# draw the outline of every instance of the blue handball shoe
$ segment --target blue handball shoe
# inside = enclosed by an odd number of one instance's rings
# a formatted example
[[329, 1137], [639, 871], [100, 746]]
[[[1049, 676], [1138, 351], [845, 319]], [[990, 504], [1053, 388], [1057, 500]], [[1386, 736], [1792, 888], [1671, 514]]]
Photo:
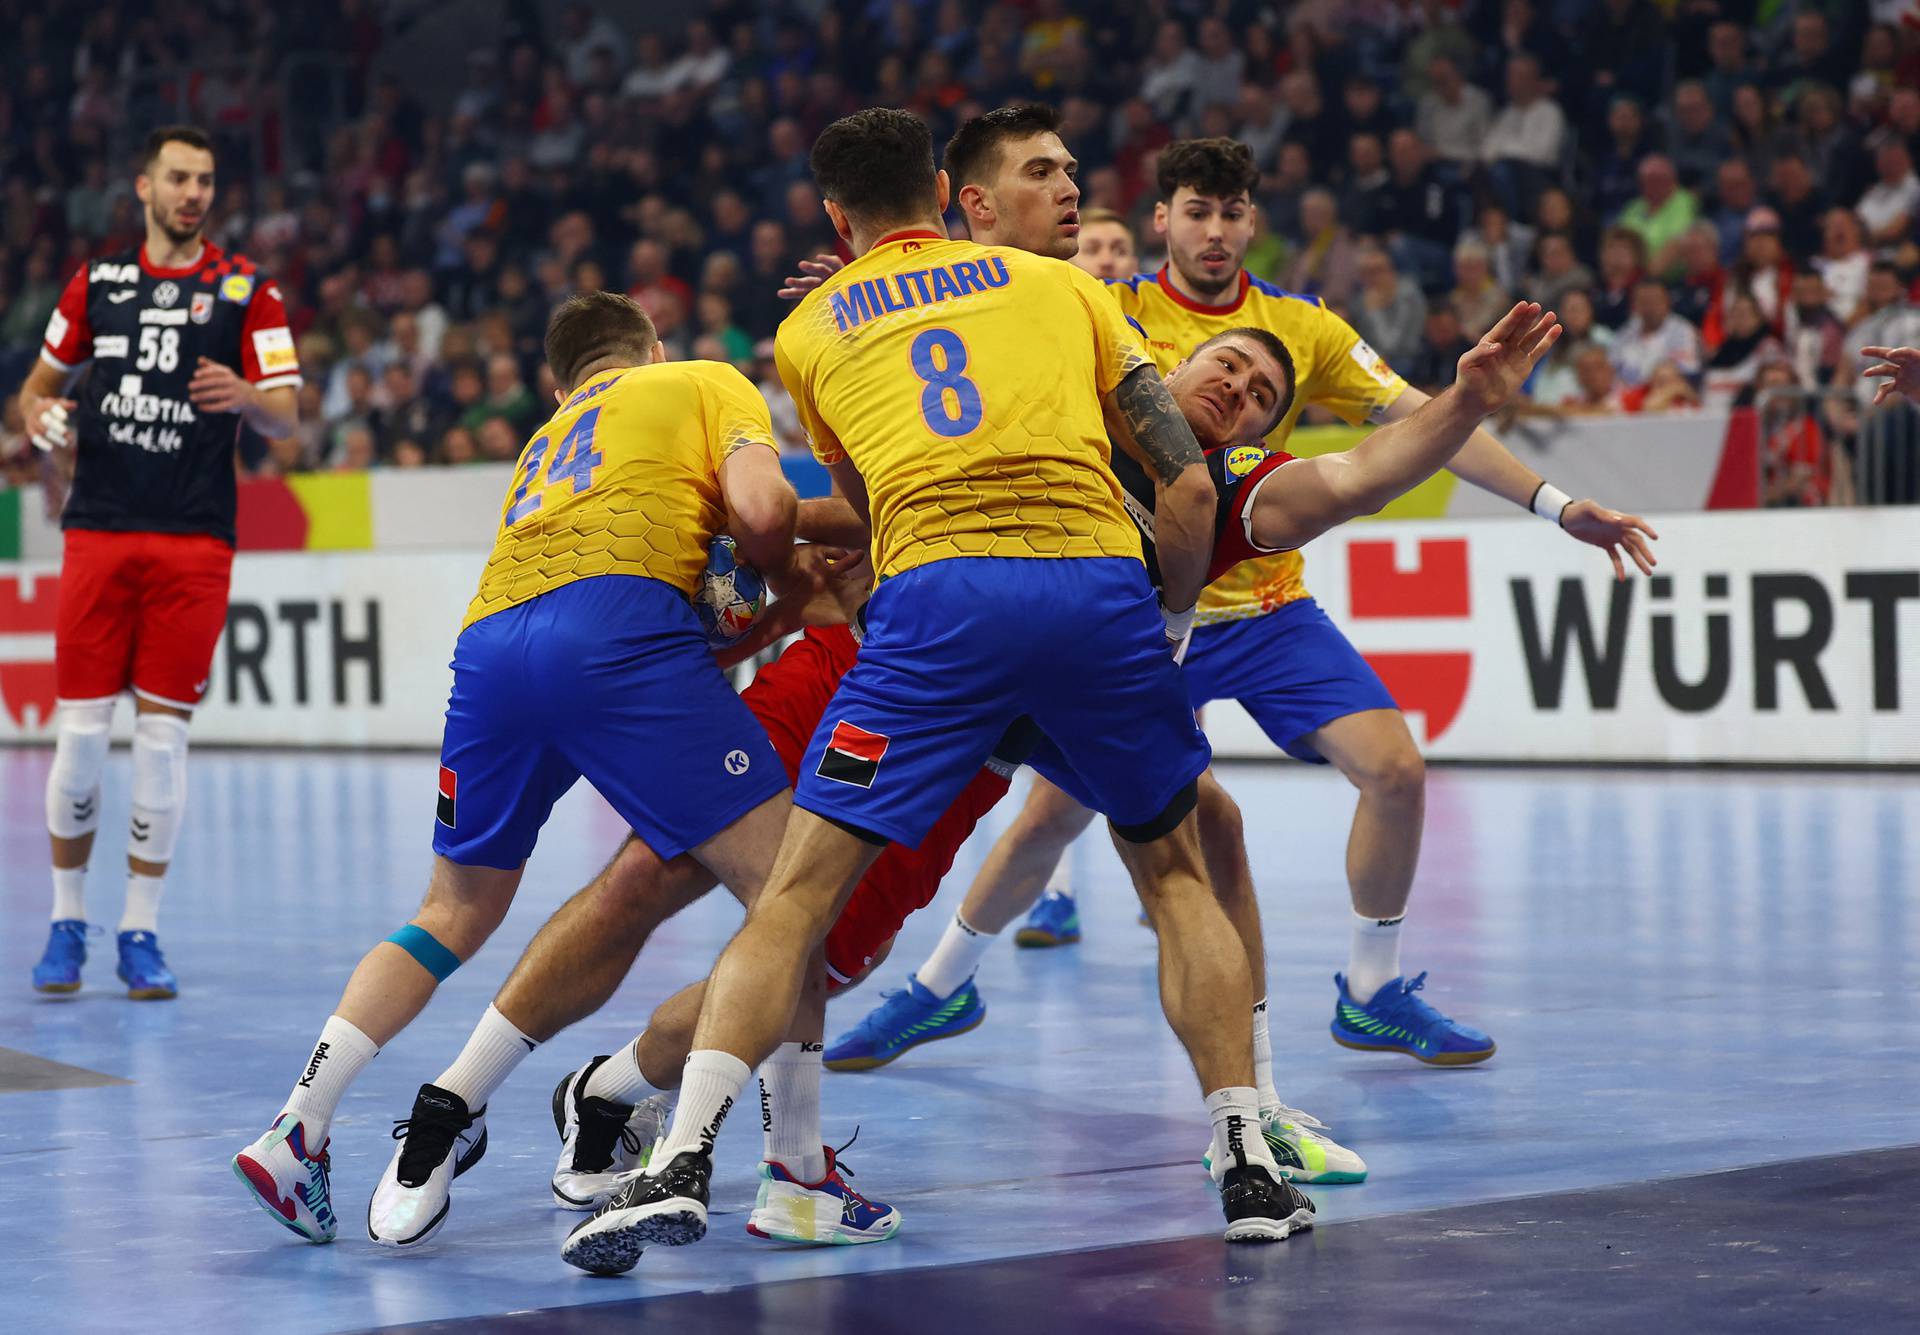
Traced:
[[117, 934], [119, 961], [117, 976], [128, 986], [128, 998], [138, 1000], [172, 999], [177, 995], [177, 978], [167, 966], [154, 934], [146, 931], [130, 931]]
[[1015, 936], [1016, 946], [1031, 948], [1045, 948], [1074, 944], [1082, 939], [1076, 901], [1073, 895], [1049, 889], [1035, 905]]
[[1384, 984], [1366, 1004], [1355, 1001], [1342, 974], [1334, 975], [1340, 993], [1331, 1027], [1332, 1038], [1340, 1045], [1358, 1050], [1402, 1052], [1427, 1064], [1453, 1066], [1478, 1063], [1493, 1056], [1497, 1046], [1487, 1034], [1455, 1022], [1415, 995], [1424, 987], [1427, 974], [1423, 972], [1412, 980], [1397, 977]]
[[824, 1066], [835, 1071], [863, 1071], [886, 1065], [910, 1049], [927, 1042], [956, 1036], [977, 1027], [984, 1019], [985, 1008], [972, 978], [947, 998], [936, 997], [910, 975], [907, 989], [885, 992], [881, 1003], [854, 1028], [836, 1039], [823, 1055]]
[[43, 955], [32, 971], [34, 989], [44, 993], [63, 994], [76, 992], [81, 987], [81, 969], [87, 957], [86, 942], [88, 927], [85, 921], [74, 919], [52, 921], [48, 942]]

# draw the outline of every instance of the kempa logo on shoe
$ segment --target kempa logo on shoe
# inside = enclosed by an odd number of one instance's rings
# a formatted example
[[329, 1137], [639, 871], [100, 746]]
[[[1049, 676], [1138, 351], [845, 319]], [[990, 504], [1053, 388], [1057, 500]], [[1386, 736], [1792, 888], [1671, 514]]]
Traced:
[[309, 1063], [304, 1076], [298, 1083], [301, 1087], [310, 1087], [321, 1065], [328, 1056], [330, 1045], [324, 1041], [319, 1043]]

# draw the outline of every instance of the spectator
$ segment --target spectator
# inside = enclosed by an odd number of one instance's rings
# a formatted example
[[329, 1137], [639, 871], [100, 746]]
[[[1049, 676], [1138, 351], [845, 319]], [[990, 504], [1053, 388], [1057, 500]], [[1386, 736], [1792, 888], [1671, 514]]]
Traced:
[[1759, 204], [1757, 186], [1751, 169], [1743, 158], [1734, 157], [1721, 164], [1715, 175], [1714, 205], [1710, 219], [1719, 234], [1722, 264], [1730, 264], [1737, 259], [1743, 247], [1748, 217]]
[[450, 428], [442, 435], [438, 451], [438, 463], [455, 466], [476, 462], [479, 456], [477, 443], [471, 431], [464, 427], [456, 425]]
[[1748, 214], [1740, 257], [1732, 269], [1726, 291], [1728, 300], [1740, 292], [1751, 295], [1771, 328], [1778, 334], [1783, 328], [1795, 268], [1781, 243], [1779, 215], [1769, 208], [1759, 206]]
[[1613, 333], [1595, 322], [1592, 300], [1585, 290], [1576, 288], [1566, 292], [1554, 305], [1563, 328], [1562, 337], [1538, 368], [1526, 388], [1529, 398], [1537, 404], [1552, 407], [1577, 398], [1581, 392], [1575, 363], [1581, 349], [1592, 346], [1605, 350], [1612, 346]]
[[352, 422], [341, 430], [331, 464], [333, 471], [354, 472], [371, 470], [379, 462], [374, 432], [366, 425]]
[[1784, 152], [1775, 158], [1771, 171], [1771, 202], [1780, 218], [1782, 242], [1795, 260], [1804, 260], [1818, 252], [1821, 245], [1821, 220], [1828, 207], [1826, 197], [1818, 188], [1805, 157], [1797, 152]]
[[1639, 103], [1628, 96], [1613, 99], [1607, 114], [1607, 146], [1594, 156], [1591, 168], [1593, 205], [1601, 218], [1615, 220], [1633, 199], [1639, 179], [1639, 164], [1651, 149], [1645, 115]]
[[1499, 287], [1510, 293], [1517, 293], [1521, 288], [1536, 234], [1533, 228], [1513, 222], [1505, 210], [1496, 204], [1489, 204], [1475, 211], [1471, 234], [1487, 249], [1492, 276]]
[[518, 457], [523, 441], [506, 417], [488, 416], [480, 425], [477, 432], [480, 459], [489, 462], [514, 462]]
[[1473, 343], [1463, 332], [1458, 316], [1450, 305], [1442, 303], [1428, 310], [1417, 350], [1411, 360], [1403, 363], [1407, 369], [1405, 373], [1411, 383], [1431, 393], [1436, 393], [1452, 385], [1456, 377], [1459, 358], [1472, 349]]
[[1494, 117], [1481, 149], [1481, 160], [1487, 164], [1491, 184], [1503, 203], [1513, 212], [1530, 212], [1533, 200], [1550, 172], [1558, 170], [1566, 134], [1566, 119], [1558, 104], [1549, 97], [1536, 57], [1522, 54], [1509, 61], [1507, 71], [1508, 104]]
[[1718, 116], [1727, 120], [1732, 117], [1734, 99], [1739, 89], [1755, 85], [1758, 76], [1749, 63], [1749, 45], [1746, 30], [1741, 24], [1728, 19], [1713, 23], [1709, 31], [1708, 48], [1711, 67], [1703, 82]]
[[1462, 210], [1455, 192], [1428, 159], [1425, 145], [1412, 130], [1396, 130], [1389, 141], [1390, 179], [1386, 186], [1375, 229], [1385, 234], [1395, 265], [1415, 275], [1422, 289], [1438, 290], [1444, 286], [1449, 270], [1449, 253], [1459, 225]]
[[1595, 343], [1587, 343], [1574, 354], [1575, 387], [1573, 393], [1554, 405], [1570, 415], [1614, 414], [1623, 411], [1622, 395], [1616, 383], [1613, 365], [1606, 350]]
[[1770, 508], [1823, 505], [1830, 480], [1824, 437], [1798, 382], [1793, 367], [1785, 361], [1773, 361], [1762, 368], [1756, 383], [1760, 433], [1761, 480], [1761, 505]]
[[1697, 201], [1691, 192], [1680, 187], [1673, 162], [1662, 154], [1648, 154], [1639, 162], [1638, 172], [1639, 194], [1621, 213], [1618, 225], [1640, 236], [1650, 256], [1649, 266], [1654, 273], [1664, 277], [1676, 276], [1681, 266], [1681, 240], [1698, 215]]
[[1675, 313], [1702, 331], [1703, 343], [1710, 349], [1717, 346], [1721, 338], [1720, 313], [1726, 274], [1719, 257], [1719, 235], [1711, 223], [1697, 222], [1683, 236], [1680, 243], [1681, 273], [1672, 287]]
[[1799, 10], [1792, 19], [1790, 43], [1770, 72], [1770, 81], [1782, 92], [1783, 100], [1791, 102], [1811, 85], [1843, 86], [1853, 74], [1848, 54], [1836, 49], [1827, 19], [1817, 8], [1807, 7]]
[[1830, 308], [1827, 288], [1819, 273], [1805, 270], [1794, 276], [1785, 326], [1785, 347], [1799, 383], [1810, 388], [1829, 384], [1845, 358], [1845, 322]]
[[485, 416], [504, 418], [509, 424], [517, 437], [524, 439], [545, 416], [524, 383], [518, 363], [510, 353], [501, 350], [488, 357], [486, 365], [486, 392], [479, 409]]
[[[1594, 276], [1591, 270], [1577, 259], [1571, 239], [1564, 234], [1549, 233], [1540, 237], [1536, 245], [1538, 268], [1519, 285], [1529, 297], [1551, 308], [1559, 309], [1569, 292], [1578, 289], [1583, 292], [1593, 284]], [[1564, 325], [1565, 312], [1560, 311]], [[1590, 297], [1586, 303], [1591, 310]]]
[[1831, 86], [1817, 85], [1807, 89], [1800, 97], [1797, 105], [1801, 146], [1814, 178], [1822, 183], [1829, 197], [1838, 200], [1856, 200], [1873, 176], [1858, 136], [1846, 121], [1839, 93]]
[[425, 466], [428, 462], [428, 456], [425, 449], [417, 439], [409, 437], [401, 439], [395, 443], [390, 452], [390, 461], [393, 467], [404, 469], [417, 469]]
[[626, 42], [619, 29], [603, 15], [596, 16], [591, 6], [584, 3], [572, 3], [567, 6], [562, 16], [557, 47], [568, 77], [575, 83], [584, 83], [589, 76], [593, 54], [597, 51], [616, 53], [625, 50]]
[[1399, 123], [1385, 104], [1381, 88], [1374, 79], [1363, 73], [1354, 73], [1346, 79], [1343, 89], [1344, 122], [1348, 134], [1372, 134], [1384, 142]]
[[695, 19], [686, 24], [686, 49], [665, 71], [666, 91], [670, 94], [680, 94], [692, 99], [702, 96], [726, 77], [731, 63], [730, 52], [715, 39], [711, 26], [703, 19]]
[[1667, 40], [1659, 14], [1650, 0], [1603, 0], [1589, 10], [1588, 18], [1577, 39], [1577, 51], [1582, 68], [1589, 72], [1590, 104], [1594, 111], [1625, 96], [1644, 106], [1658, 96], [1665, 64]]
[[1813, 259], [1812, 266], [1825, 282], [1830, 307], [1843, 321], [1850, 322], [1861, 317], [1872, 256], [1864, 244], [1864, 233], [1858, 217], [1850, 210], [1836, 207], [1828, 211], [1822, 222], [1822, 244], [1820, 254]]
[[1352, 304], [1352, 321], [1355, 328], [1389, 365], [1402, 366], [1410, 363], [1421, 348], [1428, 308], [1417, 284], [1397, 273], [1387, 252], [1376, 245], [1367, 245], [1357, 255], [1359, 290]]
[[1301, 200], [1301, 244], [1282, 284], [1290, 290], [1320, 296], [1330, 305], [1346, 306], [1358, 283], [1357, 242], [1339, 217], [1333, 194], [1318, 188], [1308, 191]]
[[1484, 90], [1467, 82], [1454, 59], [1441, 54], [1428, 64], [1428, 89], [1419, 99], [1416, 122], [1419, 138], [1431, 146], [1441, 159], [1465, 167], [1478, 161], [1493, 119], [1492, 99]]
[[1619, 330], [1631, 315], [1634, 286], [1646, 271], [1646, 245], [1638, 233], [1615, 227], [1608, 232], [1600, 251], [1600, 281], [1593, 294], [1597, 321], [1610, 330]]
[[1730, 408], [1736, 400], [1750, 393], [1762, 365], [1783, 358], [1783, 350], [1767, 324], [1757, 303], [1750, 295], [1740, 294], [1729, 303], [1724, 319], [1724, 335], [1705, 363], [1702, 382], [1702, 396], [1705, 406], [1720, 409]]
[[1340, 215], [1357, 233], [1374, 234], [1387, 228], [1393, 211], [1393, 180], [1386, 166], [1381, 139], [1370, 131], [1353, 134], [1349, 144], [1346, 179], [1339, 202]]
[[375, 409], [370, 421], [381, 457], [391, 458], [395, 448], [402, 439], [430, 438], [437, 424], [431, 405], [423, 394], [411, 368], [403, 362], [395, 361], [384, 367], [374, 398]]
[[1695, 409], [1701, 407], [1701, 395], [1677, 367], [1663, 363], [1656, 365], [1646, 384], [1622, 392], [1622, 405], [1630, 413], [1666, 412]]
[[1860, 196], [1856, 209], [1867, 228], [1870, 240], [1877, 247], [1893, 247], [1910, 238], [1916, 217], [1920, 217], [1920, 176], [1916, 176], [1908, 144], [1896, 134], [1884, 134], [1875, 148], [1876, 181]]
[[1470, 338], [1479, 339], [1512, 307], [1513, 299], [1492, 276], [1491, 258], [1486, 246], [1476, 239], [1468, 238], [1456, 245], [1453, 254], [1455, 285], [1447, 300], [1459, 318], [1462, 328]]
[[1169, 18], [1162, 21], [1156, 31], [1150, 55], [1144, 63], [1139, 91], [1161, 121], [1177, 121], [1185, 115], [1194, 92], [1201, 79], [1205, 61], [1189, 44], [1186, 28], [1179, 20]]
[[1281, 83], [1281, 95], [1290, 116], [1285, 141], [1299, 142], [1306, 151], [1309, 161], [1316, 166], [1333, 162], [1344, 146], [1342, 122], [1325, 107], [1319, 81], [1310, 70], [1300, 69], [1289, 74]]
[[1629, 389], [1648, 383], [1656, 366], [1670, 364], [1689, 377], [1699, 374], [1702, 362], [1699, 332], [1693, 326], [1673, 313], [1671, 295], [1663, 282], [1650, 274], [1636, 282], [1633, 295], [1633, 317], [1621, 330], [1611, 352], [1619, 384]]
[[1697, 79], [1678, 83], [1673, 93], [1668, 132], [1669, 150], [1680, 181], [1690, 189], [1703, 190], [1709, 185], [1720, 165], [1732, 157], [1733, 151], [1731, 140], [1717, 113], [1705, 84]]
[[716, 339], [722, 349], [721, 356], [716, 359], [745, 366], [752, 358], [753, 340], [733, 322], [731, 302], [720, 292], [708, 291], [700, 294], [696, 302], [696, 317], [701, 336]]
[[[1279, 101], [1273, 89], [1256, 83], [1242, 84], [1234, 112], [1235, 126], [1231, 135], [1247, 145], [1257, 165], [1264, 171], [1273, 169], [1277, 162], [1280, 146], [1291, 119], [1284, 104]], [[1066, 141], [1077, 143], [1090, 137], [1079, 135]], [[1063, 139], [1071, 128], [1063, 124]]]
[[1730, 129], [1730, 136], [1735, 151], [1744, 157], [1757, 179], [1770, 173], [1773, 159], [1779, 147], [1772, 108], [1765, 95], [1757, 86], [1749, 84], [1741, 87], [1734, 92]]
[[1199, 58], [1196, 65], [1197, 80], [1193, 89], [1191, 105], [1193, 113], [1197, 114], [1215, 106], [1231, 108], [1238, 101], [1244, 76], [1246, 57], [1225, 21], [1216, 15], [1202, 19], [1199, 29]]

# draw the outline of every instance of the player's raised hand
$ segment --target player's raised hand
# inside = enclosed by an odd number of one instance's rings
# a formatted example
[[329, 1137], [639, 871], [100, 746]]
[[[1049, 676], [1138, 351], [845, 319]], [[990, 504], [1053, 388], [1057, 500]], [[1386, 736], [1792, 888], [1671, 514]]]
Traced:
[[211, 412], [238, 412], [245, 406], [251, 388], [245, 379], [231, 368], [203, 356], [199, 358], [188, 388], [190, 400], [194, 407]]
[[1866, 377], [1883, 380], [1874, 393], [1873, 406], [1878, 406], [1898, 393], [1920, 404], [1920, 348], [1868, 346], [1860, 350], [1862, 356], [1879, 359], [1877, 364], [1867, 367], [1862, 374]]
[[782, 299], [798, 301], [844, 267], [844, 262], [835, 254], [823, 253], [817, 255], [811, 260], [802, 260], [797, 264], [802, 273], [787, 278], [783, 287], [779, 289], [777, 295]]
[[1555, 345], [1562, 330], [1553, 311], [1544, 312], [1538, 303], [1519, 302], [1471, 349], [1459, 359], [1455, 389], [1481, 417], [1490, 414], [1505, 404], [1524, 382], [1536, 364]]
[[1648, 539], [1657, 540], [1658, 534], [1640, 517], [1609, 509], [1590, 499], [1582, 499], [1566, 506], [1560, 518], [1561, 527], [1573, 537], [1607, 551], [1615, 570], [1617, 580], [1625, 581], [1626, 572], [1621, 553], [1623, 548], [1642, 574], [1651, 575], [1657, 562]]

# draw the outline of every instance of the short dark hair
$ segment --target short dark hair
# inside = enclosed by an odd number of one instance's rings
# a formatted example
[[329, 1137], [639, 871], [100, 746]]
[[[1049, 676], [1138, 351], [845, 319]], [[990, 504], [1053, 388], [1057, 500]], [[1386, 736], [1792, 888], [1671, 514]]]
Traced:
[[178, 142], [212, 154], [214, 150], [213, 142], [207, 134], [196, 126], [177, 124], [157, 128], [148, 135], [145, 141], [141, 163], [143, 172], [150, 168], [166, 144]]
[[1037, 103], [1016, 103], [972, 118], [962, 123], [946, 145], [943, 164], [955, 189], [967, 184], [985, 185], [1000, 170], [1002, 150], [1007, 143], [1047, 133], [1057, 133], [1061, 122], [1060, 114], [1052, 107]]
[[1160, 201], [1170, 202], [1179, 188], [1187, 187], [1204, 196], [1226, 199], [1243, 194], [1251, 197], [1260, 175], [1250, 149], [1244, 144], [1230, 138], [1219, 137], [1176, 141], [1162, 151], [1158, 159], [1157, 182]]
[[1268, 432], [1283, 419], [1292, 406], [1297, 388], [1297, 373], [1293, 359], [1283, 340], [1266, 328], [1254, 326], [1242, 326], [1225, 330], [1210, 337], [1194, 349], [1192, 356], [1197, 356], [1209, 348], [1229, 338], [1242, 337], [1255, 342], [1271, 355], [1283, 370], [1286, 382], [1277, 409], [1268, 425]]
[[546, 359], [562, 389], [570, 389], [577, 383], [583, 370], [597, 362], [620, 356], [637, 365], [646, 362], [659, 338], [647, 311], [626, 295], [602, 290], [573, 295], [557, 308], [550, 319], [545, 336]]
[[925, 122], [908, 111], [886, 108], [868, 108], [835, 121], [822, 131], [811, 150], [810, 168], [822, 195], [869, 226], [910, 220], [937, 211], [937, 198], [931, 134]]

